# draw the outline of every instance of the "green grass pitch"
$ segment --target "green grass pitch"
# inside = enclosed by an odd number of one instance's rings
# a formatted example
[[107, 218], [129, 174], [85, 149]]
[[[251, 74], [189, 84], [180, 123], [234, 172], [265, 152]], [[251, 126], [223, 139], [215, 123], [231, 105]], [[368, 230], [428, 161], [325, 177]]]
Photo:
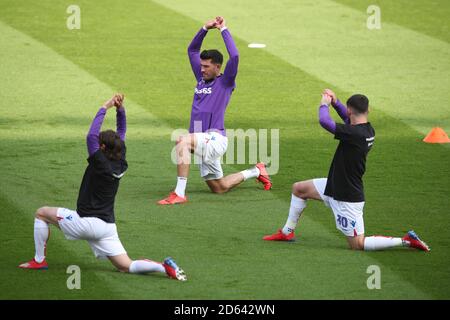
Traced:
[[[0, 299], [450, 299], [450, 149], [448, 145], [429, 145], [420, 141], [431, 128], [438, 125], [450, 133], [450, 19], [450, 4], [445, 0], [428, 1], [348, 0], [216, 1], [172, 0], [100, 1], [4, 0], [0, 2], [0, 249], [2, 268], [0, 279]], [[186, 51], [191, 38], [207, 18], [224, 15], [241, 54], [237, 86], [226, 114], [226, 128], [280, 129], [280, 170], [269, 193], [249, 180], [229, 194], [211, 195], [194, 167], [188, 185], [190, 204], [168, 208], [155, 205], [175, 185], [176, 171], [170, 160], [172, 129], [187, 128], [194, 85]], [[68, 241], [54, 227], [48, 246], [49, 271], [39, 272], [17, 269], [18, 264], [33, 256], [33, 214], [38, 207], [45, 205], [75, 208], [79, 184], [86, 165], [85, 135], [98, 106], [116, 91], [127, 94], [129, 171], [123, 180], [115, 203], [119, 235], [130, 256], [161, 260], [170, 254], [188, 273], [189, 282], [171, 281], [160, 275], [138, 276], [118, 273], [108, 262], [95, 260], [86, 242]], [[294, 243], [266, 243], [260, 238], [282, 226], [287, 216], [292, 182], [326, 175], [337, 143], [318, 125], [317, 110], [321, 89], [331, 87], [344, 99], [354, 92], [366, 93], [372, 103], [370, 119], [377, 133], [376, 145], [369, 155], [365, 180], [366, 196], [365, 219], [366, 233], [400, 236], [412, 228], [433, 248], [428, 254], [402, 248], [379, 252], [353, 252], [347, 249], [345, 238], [336, 230], [330, 210], [319, 203], [309, 202], [298, 229], [299, 240]], [[375, 3], [381, 8], [382, 30], [367, 30], [367, 7]], [[81, 30], [66, 29], [67, 7], [73, 3], [81, 7]], [[68, 290], [66, 268], [77, 264], [82, 271], [81, 290]], [[368, 266], [377, 264], [381, 270], [381, 290], [369, 290], [366, 285]], [[203, 47], [225, 49], [218, 32], [209, 33]], [[224, 165], [225, 174], [241, 170], [249, 165]], [[266, 49], [248, 49], [249, 42], [266, 43]], [[104, 127], [114, 127], [114, 119], [109, 115]]]

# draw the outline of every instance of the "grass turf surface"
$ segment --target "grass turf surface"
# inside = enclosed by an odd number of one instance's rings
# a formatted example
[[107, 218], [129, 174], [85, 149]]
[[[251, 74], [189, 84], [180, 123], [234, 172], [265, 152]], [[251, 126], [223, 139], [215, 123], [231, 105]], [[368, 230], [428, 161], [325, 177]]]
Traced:
[[[340, 97], [351, 95], [349, 80], [358, 88], [358, 76], [324, 82], [319, 59], [305, 69], [297, 60], [289, 61], [300, 48], [293, 45], [288, 53], [247, 49], [245, 19], [232, 11], [234, 3], [224, 2], [220, 8], [228, 20], [241, 55], [237, 89], [233, 95], [226, 117], [227, 128], [280, 128], [280, 171], [274, 178], [274, 190], [265, 193], [250, 181], [222, 196], [210, 194], [194, 168], [191, 173], [188, 190], [191, 201], [188, 205], [171, 208], [159, 207], [154, 204], [173, 187], [176, 172], [170, 161], [171, 129], [187, 127], [194, 83], [186, 55], [187, 45], [202, 23], [201, 16], [183, 12], [184, 5], [171, 10], [151, 1], [120, 2], [79, 2], [82, 12], [82, 30], [70, 31], [65, 28], [67, 2], [42, 1], [39, 7], [25, 1], [3, 1], [0, 7], [2, 89], [0, 93], [3, 109], [0, 119], [2, 179], [0, 183], [1, 233], [3, 267], [0, 298], [51, 298], [219, 299], [392, 298], [449, 298], [449, 197], [449, 148], [420, 143], [420, 128], [439, 122], [448, 129], [448, 92], [431, 97], [445, 102], [439, 113], [416, 111], [422, 101], [401, 107], [411, 114], [409, 119], [380, 102], [389, 101], [400, 104], [389, 85], [365, 79], [364, 92], [385, 93], [385, 101], [375, 96], [371, 120], [377, 132], [377, 142], [369, 157], [365, 182], [367, 198], [365, 220], [367, 234], [401, 235], [412, 227], [433, 247], [430, 254], [399, 249], [382, 252], [352, 252], [346, 249], [345, 240], [335, 228], [331, 213], [322, 204], [310, 202], [299, 227], [300, 241], [291, 244], [262, 242], [260, 238], [283, 224], [287, 216], [291, 184], [297, 180], [325, 176], [337, 143], [317, 124], [318, 93], [324, 88], [336, 86]], [[84, 136], [98, 106], [117, 89], [127, 94], [129, 172], [122, 182], [116, 202], [117, 222], [121, 239], [130, 256], [160, 260], [171, 254], [187, 272], [190, 282], [179, 283], [158, 275], [140, 276], [119, 274], [107, 262], [95, 261], [86, 243], [64, 240], [60, 232], [53, 231], [48, 250], [49, 271], [36, 273], [17, 269], [16, 265], [33, 255], [32, 223], [35, 209], [44, 204], [74, 208], [79, 185], [85, 166]], [[423, 21], [416, 17], [410, 20], [401, 15], [402, 6], [391, 6], [386, 15], [388, 20], [401, 26], [402, 36], [409, 35], [406, 27], [420, 32]], [[429, 40], [445, 56], [449, 47], [443, 26], [427, 27], [425, 34], [441, 41]], [[82, 269], [82, 290], [66, 289], [66, 267], [74, 263]], [[382, 290], [368, 290], [366, 268], [373, 264], [380, 265], [382, 273]], [[206, 37], [204, 47], [224, 48], [218, 32]], [[340, 1], [347, 6], [338, 6], [345, 14], [350, 7], [361, 11], [355, 15], [364, 17], [364, 7], [355, 1]], [[364, 54], [365, 63], [378, 62], [377, 52]], [[410, 83], [422, 81], [423, 73], [410, 74]], [[438, 87], [449, 78], [445, 72], [434, 80]], [[242, 165], [228, 166], [223, 169], [228, 173], [247, 167]], [[315, 6], [334, 6], [338, 2], [321, 1]], [[324, 44], [309, 37], [308, 43], [318, 48]], [[326, 33], [328, 29], [315, 24], [314, 31]], [[205, 19], [219, 12], [200, 11]], [[425, 2], [416, 2], [415, 6], [429, 9]], [[417, 92], [427, 101], [430, 92]], [[111, 114], [105, 126], [114, 127]], [[337, 56], [337, 61], [345, 64], [347, 57]], [[285, 8], [279, 6], [279, 15], [285, 14]], [[444, 72], [449, 66], [436, 64]], [[434, 22], [448, 27], [447, 21]], [[333, 62], [326, 56], [325, 63]], [[401, 61], [401, 55], [392, 58]]]

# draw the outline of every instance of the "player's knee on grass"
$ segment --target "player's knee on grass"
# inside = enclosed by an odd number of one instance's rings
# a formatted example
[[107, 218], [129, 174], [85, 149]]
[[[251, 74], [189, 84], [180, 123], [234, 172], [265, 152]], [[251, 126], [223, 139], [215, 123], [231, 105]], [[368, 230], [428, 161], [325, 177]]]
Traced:
[[207, 183], [210, 189], [213, 193], [220, 194], [226, 193], [229, 189], [225, 184], [224, 181], [218, 180], [208, 180]]
[[222, 188], [218, 188], [211, 191], [214, 193], [219, 194], [223, 194], [229, 191], [227, 190], [229, 189]]
[[108, 258], [117, 270], [121, 272], [128, 273], [129, 273], [129, 268], [132, 261], [126, 254], [122, 254], [124, 255], [114, 256], [109, 256]]
[[228, 189], [227, 189], [222, 186], [218, 184], [208, 184], [210, 190], [214, 193], [220, 194], [224, 193], [228, 191]]
[[358, 235], [360, 236], [352, 237], [347, 237], [349, 246], [351, 250], [364, 250], [364, 240], [366, 238], [362, 235]]

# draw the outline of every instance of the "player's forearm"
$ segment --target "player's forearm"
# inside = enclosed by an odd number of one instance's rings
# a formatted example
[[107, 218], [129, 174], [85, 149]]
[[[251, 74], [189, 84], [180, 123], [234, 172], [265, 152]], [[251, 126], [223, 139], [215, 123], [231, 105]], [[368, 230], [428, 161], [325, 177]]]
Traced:
[[224, 83], [230, 86], [234, 85], [235, 79], [237, 75], [238, 70], [239, 58], [239, 53], [231, 35], [229, 31], [226, 28], [221, 30], [221, 33], [225, 43], [228, 52], [230, 57], [225, 68], [224, 73]]
[[329, 107], [326, 105], [321, 105], [319, 108], [319, 122], [322, 127], [329, 132], [334, 134], [336, 129], [336, 124], [331, 117], [329, 111]]
[[116, 128], [117, 133], [122, 141], [125, 141], [126, 129], [126, 116], [125, 109], [123, 106], [117, 109], [116, 118]]
[[202, 43], [207, 33], [207, 29], [206, 31], [205, 28], [202, 27], [196, 34], [188, 47], [188, 53], [189, 55], [197, 53], [199, 53], [201, 48]]
[[100, 131], [104, 118], [106, 114], [106, 108], [102, 107], [98, 110], [98, 111], [96, 115], [93, 120], [86, 138], [87, 143], [87, 147], [89, 155], [90, 156], [96, 152], [99, 148], [99, 135]]
[[349, 119], [347, 114], [347, 110], [346, 108], [339, 99], [338, 100], [337, 98], [335, 103], [332, 102], [332, 105], [342, 120], [347, 123], [349, 122]]
[[237, 48], [232, 37], [230, 32], [229, 31], [225, 26], [221, 31], [222, 36], [227, 50], [231, 60], [233, 58], [240, 56]]

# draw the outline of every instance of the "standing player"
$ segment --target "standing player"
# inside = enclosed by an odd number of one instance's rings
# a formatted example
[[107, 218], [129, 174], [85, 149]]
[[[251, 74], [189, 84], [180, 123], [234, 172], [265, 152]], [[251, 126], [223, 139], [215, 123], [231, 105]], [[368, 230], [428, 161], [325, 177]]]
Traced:
[[[188, 202], [185, 193], [190, 165], [191, 153], [194, 153], [199, 163], [200, 173], [213, 193], [225, 193], [242, 182], [250, 178], [255, 178], [263, 184], [265, 190], [269, 190], [272, 185], [264, 164], [260, 163], [250, 169], [224, 177], [221, 165], [221, 158], [227, 149], [228, 142], [224, 126], [224, 114], [232, 93], [236, 85], [235, 80], [237, 74], [239, 57], [238, 52], [231, 35], [226, 26], [222, 16], [207, 22], [195, 36], [188, 48], [188, 53], [192, 69], [197, 81], [192, 107], [189, 134], [179, 138], [176, 143], [177, 163], [177, 184], [175, 190], [166, 198], [157, 203], [164, 205], [178, 204]], [[208, 31], [215, 28], [220, 30], [230, 57], [222, 75], [220, 72], [223, 61], [223, 55], [217, 50], [205, 50], [200, 53], [202, 42]]]
[[[48, 269], [48, 265], [45, 259], [46, 255], [46, 244], [50, 234], [49, 223], [61, 229], [67, 239], [72, 240], [87, 240], [93, 252], [97, 258], [108, 258], [115, 267], [121, 272], [140, 273], [160, 272], [165, 273], [171, 278], [185, 281], [186, 276], [183, 270], [178, 267], [172, 258], [166, 258], [162, 264], [149, 260], [131, 260], [128, 256], [119, 239], [115, 222], [114, 207], [115, 197], [118, 190], [120, 180], [126, 172], [128, 165], [125, 158], [126, 152], [125, 142], [126, 124], [125, 109], [123, 105], [124, 95], [116, 94], [101, 107], [94, 118], [87, 136], [88, 164], [81, 183], [77, 204], [77, 210], [73, 211], [65, 208], [43, 207], [37, 210], [34, 225], [35, 256], [31, 261], [21, 264], [19, 268], [34, 269]], [[116, 107], [117, 133], [112, 130], [100, 131], [106, 112], [114, 106]]]
[[[347, 238], [350, 248], [356, 250], [381, 250], [392, 247], [405, 246], [427, 251], [431, 250], [413, 231], [409, 231], [403, 238], [399, 238], [380, 236], [365, 237], [364, 232], [363, 209], [365, 201], [362, 177], [365, 171], [366, 158], [373, 145], [375, 138], [375, 132], [368, 120], [368, 109], [369, 101], [364, 95], [356, 94], [347, 99], [347, 108], [337, 99], [335, 93], [328, 89], [323, 92], [319, 113], [319, 121], [322, 127], [334, 135], [335, 139], [340, 140], [329, 171], [328, 178], [322, 178], [298, 182], [293, 185], [291, 202], [288, 219], [284, 227], [275, 234], [263, 237], [264, 240], [273, 241], [294, 241], [294, 232], [301, 214], [306, 206], [306, 199], [322, 200], [326, 206], [331, 207], [336, 221], [336, 226]], [[336, 124], [330, 116], [329, 109], [330, 102], [345, 124]]]

